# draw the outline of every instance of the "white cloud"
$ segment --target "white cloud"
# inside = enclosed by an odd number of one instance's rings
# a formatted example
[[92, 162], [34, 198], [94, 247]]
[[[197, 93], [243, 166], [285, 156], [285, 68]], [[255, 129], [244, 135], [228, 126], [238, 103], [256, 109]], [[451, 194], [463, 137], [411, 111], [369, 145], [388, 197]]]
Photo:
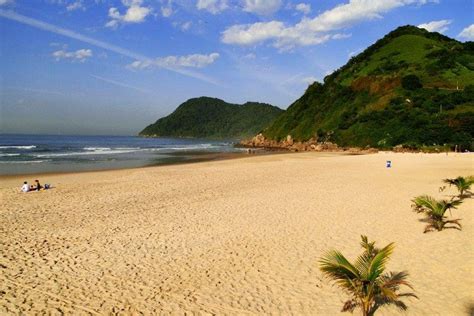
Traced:
[[165, 17], [170, 17], [173, 13], [173, 11], [171, 7], [161, 7], [162, 16]]
[[269, 22], [259, 22], [249, 25], [236, 25], [232, 26], [226, 30], [222, 34], [222, 41], [229, 44], [250, 45], [254, 44], [273, 38], [278, 38], [282, 33], [285, 27], [283, 22], [275, 21]]
[[85, 10], [82, 0], [78, 0], [66, 6], [66, 10], [69, 11], [73, 11], [78, 10], [80, 9]]
[[[141, 61], [151, 61], [152, 59], [143, 55], [121, 47], [83, 35], [77, 32], [54, 25], [13, 12], [0, 9], [0, 17], [1, 17], [39, 29], [70, 38], [82, 42], [89, 44], [126, 57]], [[199, 73], [188, 70], [168, 68], [170, 71], [216, 85], [220, 84], [214, 79]]]
[[188, 22], [183, 23], [180, 28], [181, 28], [182, 31], [186, 31], [190, 29], [192, 25], [192, 21], [188, 21]]
[[301, 12], [306, 15], [308, 15], [311, 11], [311, 5], [309, 4], [304, 3], [300, 3], [295, 6], [295, 8], [296, 10]]
[[247, 59], [256, 59], [256, 57], [257, 57], [255, 53], [250, 53], [246, 55], [242, 58]]
[[0, 0], [0, 6], [1, 6], [14, 3], [14, 0]]
[[202, 68], [207, 66], [215, 62], [220, 56], [218, 53], [212, 53], [208, 55], [198, 54], [194, 54], [186, 56], [171, 56], [163, 57], [145, 61], [137, 60], [131, 63], [128, 67], [132, 69], [145, 69], [154, 67], [163, 68], [171, 68], [173, 69], [185, 67], [186, 68]]
[[279, 0], [244, 0], [244, 6], [243, 10], [247, 12], [255, 13], [261, 15], [270, 15], [278, 11], [283, 1]]
[[139, 23], [144, 22], [146, 18], [153, 11], [148, 7], [142, 6], [144, 0], [122, 0], [122, 4], [127, 7], [126, 13], [122, 15], [117, 8], [113, 7], [109, 9], [108, 15], [111, 20], [106, 23], [105, 26], [114, 29], [118, 27], [120, 23]]
[[450, 20], [440, 20], [436, 21], [432, 21], [427, 23], [424, 23], [417, 26], [420, 28], [421, 28], [425, 29], [430, 32], [437, 32], [442, 33], [448, 30], [448, 26], [450, 25], [452, 21]]
[[92, 57], [93, 54], [91, 49], [80, 49], [76, 51], [67, 51], [64, 49], [56, 51], [52, 53], [52, 55], [57, 61], [65, 59], [66, 60], [76, 61], [83, 62], [87, 60], [88, 58]]
[[239, 25], [233, 26], [223, 32], [222, 41], [229, 44], [250, 45], [256, 44], [267, 40], [274, 39], [274, 46], [281, 49], [286, 49], [291, 48], [296, 45], [306, 46], [311, 45], [320, 44], [332, 38], [327, 34], [321, 34], [306, 32], [301, 32], [300, 30], [292, 28], [286, 28], [282, 22], [276, 21], [272, 21], [270, 22], [260, 22], [249, 25]]
[[331, 36], [332, 39], [336, 39], [336, 40], [349, 38], [353, 35], [352, 34], [342, 33], [337, 33]]
[[396, 8], [411, 4], [416, 4], [421, 5], [432, 1], [424, 0], [388, 0], [380, 1], [358, 0], [350, 0], [348, 3], [337, 6], [318, 15], [312, 19], [304, 18], [298, 23], [292, 26], [288, 26], [279, 21], [261, 22], [252, 24], [231, 26], [222, 33], [222, 41], [227, 44], [246, 45], [251, 45], [270, 40], [272, 40], [275, 47], [282, 49], [287, 49], [297, 46], [305, 46], [319, 44], [331, 39], [340, 39], [342, 36], [327, 34], [335, 31], [347, 28], [364, 21], [382, 18], [382, 14], [386, 13]]
[[354, 50], [350, 52], [349, 51], [348, 57], [350, 58], [357, 55], [361, 52], [362, 52], [363, 49], [361, 48]]
[[94, 78], [117, 86], [131, 89], [146, 93], [150, 93], [150, 91], [144, 89], [131, 85], [121, 82], [110, 79], [95, 75], [89, 75]]
[[201, 10], [205, 10], [213, 14], [217, 14], [225, 10], [229, 7], [227, 1], [228, 0], [198, 0], [197, 4], [196, 5], [197, 9]]
[[172, 6], [172, 0], [168, 0], [166, 4], [161, 6], [161, 12], [163, 17], [170, 17], [174, 12]]
[[308, 85], [312, 85], [311, 84], [317, 81], [317, 78], [316, 78], [312, 76], [308, 77], [302, 78], [302, 82]]
[[458, 37], [463, 38], [470, 41], [474, 41], [474, 24], [471, 24], [471, 25], [463, 29], [458, 36]]

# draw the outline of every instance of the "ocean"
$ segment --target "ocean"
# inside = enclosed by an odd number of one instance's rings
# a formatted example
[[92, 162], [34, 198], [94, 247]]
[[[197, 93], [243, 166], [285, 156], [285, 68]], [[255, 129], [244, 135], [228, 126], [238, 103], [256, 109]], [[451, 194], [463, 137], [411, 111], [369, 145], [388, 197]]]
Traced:
[[128, 168], [212, 159], [223, 153], [240, 153], [244, 150], [233, 147], [235, 141], [214, 141], [199, 139], [155, 138], [146, 138], [130, 136], [85, 136], [45, 135], [16, 135], [2, 134], [0, 138], [0, 175], [27, 174], [40, 173], [85, 171]]

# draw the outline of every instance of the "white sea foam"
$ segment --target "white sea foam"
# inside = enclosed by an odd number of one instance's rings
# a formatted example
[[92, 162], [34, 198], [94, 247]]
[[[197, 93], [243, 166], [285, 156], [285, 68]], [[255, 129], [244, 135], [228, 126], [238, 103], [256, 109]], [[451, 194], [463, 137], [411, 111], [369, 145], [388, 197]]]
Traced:
[[7, 157], [16, 156], [20, 156], [20, 154], [18, 153], [0, 153], [0, 157]]
[[38, 154], [34, 156], [41, 158], [45, 157], [48, 158], [59, 157], [76, 156], [80, 156], [101, 155], [108, 155], [119, 154], [135, 152], [138, 150], [113, 150], [109, 149], [111, 150], [101, 150], [91, 151], [93, 150], [82, 152], [74, 152], [60, 153], [42, 154]]
[[160, 150], [194, 150], [205, 149], [216, 148], [220, 147], [218, 145], [208, 144], [201, 144], [197, 145], [186, 145], [179, 147], [169, 147], [157, 148]]
[[112, 149], [108, 147], [107, 147], [85, 147], [82, 149], [89, 151], [108, 151]]
[[37, 147], [34, 145], [28, 145], [26, 146], [0, 146], [0, 149], [33, 149]]
[[40, 160], [22, 161], [0, 161], [0, 164], [27, 164], [40, 163], [50, 161], [52, 160], [47, 159], [45, 160]]

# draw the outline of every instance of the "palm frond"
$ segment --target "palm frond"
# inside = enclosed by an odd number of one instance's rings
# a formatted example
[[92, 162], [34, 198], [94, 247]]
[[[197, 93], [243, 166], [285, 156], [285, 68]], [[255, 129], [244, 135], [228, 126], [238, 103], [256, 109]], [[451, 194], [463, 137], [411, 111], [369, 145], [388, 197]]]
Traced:
[[358, 271], [340, 252], [336, 251], [329, 251], [320, 261], [320, 269], [323, 273], [332, 278], [337, 280], [342, 279], [354, 279], [359, 277]]
[[420, 298], [415, 294], [413, 293], [401, 293], [397, 295], [399, 296], [397, 297], [412, 297], [418, 299]]
[[459, 177], [452, 179], [445, 179], [442, 181], [450, 185], [456, 186], [459, 192], [459, 198], [462, 198], [461, 199], [465, 197], [464, 193], [469, 191], [471, 187], [474, 183], [474, 176], [469, 176], [465, 177], [459, 176]]
[[443, 182], [450, 185], [451, 187], [451, 185], [455, 185], [456, 184], [456, 180], [458, 179], [452, 179], [446, 178], [448, 179], [443, 179]]
[[460, 225], [457, 219], [452, 221], [453, 222], [446, 221], [445, 213], [449, 210], [451, 214], [451, 209], [455, 209], [462, 203], [462, 199], [441, 200], [437, 200], [430, 196], [426, 195], [416, 197], [412, 200], [414, 204], [412, 206], [415, 211], [419, 213], [426, 213], [426, 218], [422, 220], [429, 223], [425, 228], [424, 233], [436, 230], [440, 231], [444, 228], [453, 228], [445, 226], [449, 223], [453, 224], [460, 229]]
[[414, 210], [415, 211], [419, 213], [424, 212], [427, 210], [433, 209], [436, 205], [436, 201], [433, 197], [426, 195], [422, 195], [417, 197], [416, 197], [412, 200], [413, 204], [412, 206]]
[[352, 313], [358, 305], [358, 303], [355, 299], [351, 299], [351, 300], [346, 301], [342, 309], [341, 308], [341, 312], [350, 312]]
[[409, 275], [407, 271], [402, 271], [397, 273], [391, 272], [387, 273], [381, 276], [381, 280], [380, 287], [385, 288], [389, 288], [393, 290], [398, 290], [401, 285], [403, 285], [413, 289], [413, 288], [410, 283], [409, 284], [406, 280]]
[[379, 249], [375, 248], [375, 242], [368, 242], [368, 240], [367, 236], [363, 235], [361, 235], [361, 242], [360, 244], [363, 249], [365, 249], [365, 253], [375, 256], [376, 252], [378, 252], [378, 250]]
[[412, 289], [412, 287], [407, 281], [408, 273], [404, 271], [395, 273], [394, 272], [384, 273], [387, 263], [394, 249], [394, 243], [391, 243], [381, 249], [375, 248], [375, 242], [370, 242], [366, 236], [361, 236], [361, 247], [365, 250], [356, 260], [352, 265], [339, 251], [331, 251], [319, 260], [320, 268], [324, 275], [332, 279], [341, 288], [347, 291], [351, 297], [344, 305], [342, 309], [343, 312], [347, 311], [351, 312], [360, 307], [363, 311], [364, 315], [372, 315], [380, 306], [392, 304], [401, 309], [406, 309], [406, 305], [400, 301], [401, 297], [417, 297], [412, 293], [399, 293], [400, 286], [406, 286]]
[[[440, 231], [444, 229], [453, 229], [462, 230], [462, 226], [460, 222], [458, 222], [462, 219], [447, 220], [443, 219], [433, 219], [429, 218], [429, 223], [425, 228], [424, 233], [437, 230]], [[454, 224], [450, 226], [446, 226], [449, 224]]]
[[399, 300], [397, 300], [392, 303], [399, 309], [403, 311], [406, 311], [408, 308], [405, 303]]
[[354, 264], [355, 268], [359, 271], [359, 275], [360, 275], [362, 279], [367, 279], [368, 275], [369, 268], [373, 258], [378, 254], [379, 250], [375, 246], [375, 242], [369, 242], [366, 236], [362, 235], [360, 244], [364, 251], [361, 255], [359, 255]]
[[385, 269], [385, 266], [390, 257], [393, 252], [394, 247], [394, 243], [389, 243], [386, 247], [382, 248], [372, 260], [368, 270], [367, 276], [367, 280], [372, 281], [372, 282], [382, 274]]
[[428, 224], [427, 227], [426, 225], [423, 233], [426, 233], [437, 230], [439, 229], [434, 225], [436, 224], [430, 223], [432, 224]]
[[458, 222], [462, 219], [453, 219], [455, 220], [451, 220], [445, 221], [445, 225], [449, 224], [453, 224], [456, 226], [452, 226], [446, 227], [446, 226], [443, 228], [452, 228], [460, 230], [462, 230], [462, 226], [460, 222]]

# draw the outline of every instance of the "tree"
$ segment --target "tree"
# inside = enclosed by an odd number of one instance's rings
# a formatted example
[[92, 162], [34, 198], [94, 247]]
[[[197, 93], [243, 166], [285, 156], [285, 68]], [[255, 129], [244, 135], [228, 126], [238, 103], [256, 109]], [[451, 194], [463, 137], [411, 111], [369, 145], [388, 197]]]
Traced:
[[419, 78], [415, 75], [407, 75], [402, 78], [401, 84], [404, 89], [411, 90], [416, 90], [422, 88], [422, 84]]
[[432, 197], [427, 195], [415, 197], [412, 201], [414, 203], [412, 206], [414, 210], [419, 213], [424, 213], [426, 216], [423, 221], [427, 222], [428, 224], [425, 228], [424, 233], [430, 232], [435, 230], [440, 231], [444, 229], [456, 229], [461, 230], [462, 228], [461, 224], [459, 223], [460, 219], [448, 220], [445, 215], [446, 211], [457, 208], [455, 207], [459, 205], [463, 202], [460, 200], [437, 200]]
[[469, 191], [471, 187], [474, 182], [474, 176], [469, 176], [465, 178], [461, 176], [458, 177], [454, 179], [444, 179], [443, 182], [449, 184], [450, 186], [453, 185], [458, 189], [459, 193], [459, 198], [462, 199], [467, 196], [464, 194], [467, 192], [471, 194], [473, 193], [469, 192]]
[[320, 261], [320, 269], [324, 275], [334, 280], [336, 284], [352, 297], [343, 306], [342, 311], [353, 311], [357, 308], [361, 308], [363, 316], [373, 315], [378, 308], [384, 305], [394, 305], [402, 310], [406, 310], [407, 306], [399, 299], [403, 297], [418, 297], [412, 293], [399, 293], [400, 286], [406, 286], [413, 289], [411, 285], [406, 281], [408, 274], [406, 271], [384, 273], [386, 265], [394, 249], [394, 243], [391, 243], [381, 249], [375, 248], [375, 242], [368, 242], [367, 236], [361, 236], [362, 240], [361, 245], [364, 250], [354, 263], [350, 263], [340, 252], [334, 250], [327, 253]]

